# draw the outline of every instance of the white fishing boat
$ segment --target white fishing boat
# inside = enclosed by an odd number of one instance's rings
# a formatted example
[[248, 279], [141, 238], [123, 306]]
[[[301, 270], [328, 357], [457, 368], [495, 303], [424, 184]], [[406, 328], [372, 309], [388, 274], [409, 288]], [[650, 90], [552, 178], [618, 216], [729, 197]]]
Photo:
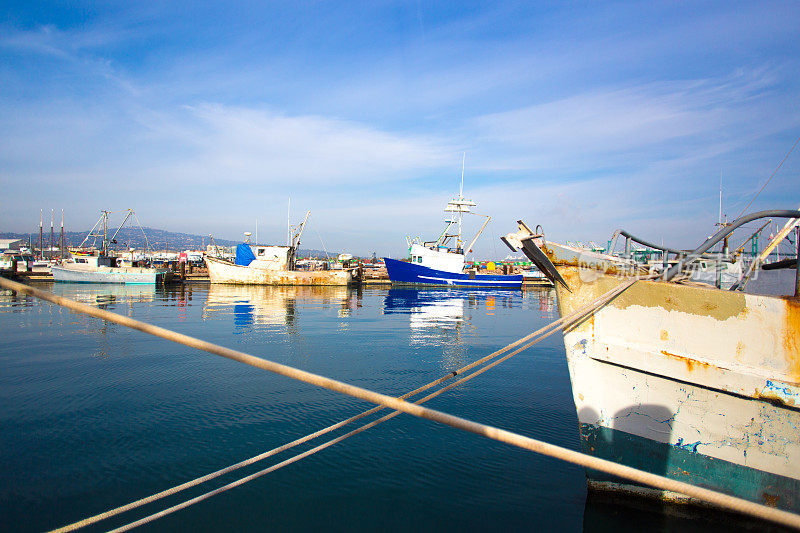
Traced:
[[205, 260], [211, 283], [259, 285], [347, 285], [354, 282], [353, 269], [325, 270], [296, 270], [296, 253], [299, 247], [301, 237], [310, 213], [307, 212], [303, 222], [294, 228], [289, 228], [289, 246], [268, 246], [243, 243], [237, 246], [235, 262], [232, 262], [206, 255]]
[[117, 266], [117, 259], [98, 252], [96, 255], [74, 257], [71, 261], [50, 268], [55, 282], [92, 283], [156, 284], [161, 284], [170, 281], [172, 276], [170, 270], [142, 267], [129, 267]]
[[116, 242], [115, 237], [128, 219], [134, 212], [129, 209], [127, 215], [120, 226], [109, 240], [108, 235], [108, 225], [109, 211], [103, 211], [101, 217], [81, 244], [82, 247], [92, 237], [102, 237], [102, 248], [86, 254], [71, 254], [71, 258], [60, 265], [55, 265], [50, 268], [55, 282], [87, 283], [159, 284], [169, 282], [173, 276], [169, 270], [135, 266], [120, 266], [118, 258], [111, 255], [109, 249], [111, 243]]
[[[640, 279], [581, 323], [564, 331], [564, 344], [578, 419], [581, 445], [586, 453], [793, 512], [800, 511], [800, 305], [797, 295], [780, 297], [749, 294], [691, 282], [686, 267], [741, 224], [764, 217], [800, 217], [800, 211], [768, 211], [743, 217], [720, 231], [661, 275], [660, 279]], [[503, 239], [513, 250], [521, 249], [555, 282], [560, 315], [566, 316], [643, 272], [613, 256], [584, 254], [569, 257], [562, 246], [546, 241], [541, 233], [534, 233], [520, 220], [518, 232]], [[595, 471], [587, 472], [591, 488], [620, 490], [669, 499], [677, 495], [646, 489]]]

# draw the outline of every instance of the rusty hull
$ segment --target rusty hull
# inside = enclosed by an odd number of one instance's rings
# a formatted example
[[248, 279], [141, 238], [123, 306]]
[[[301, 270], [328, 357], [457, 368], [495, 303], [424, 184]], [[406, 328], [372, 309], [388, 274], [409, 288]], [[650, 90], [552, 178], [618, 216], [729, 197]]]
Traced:
[[[697, 454], [771, 476], [797, 486], [800, 478], [800, 307], [797, 299], [754, 295], [674, 283], [640, 280], [588, 319], [563, 334], [580, 427], [644, 437], [676, 449], [675, 455]], [[564, 316], [631, 278], [561, 264], [557, 268], [573, 292], [557, 286], [559, 312]], [[793, 488], [792, 501], [800, 501]]]
[[206, 262], [211, 283], [218, 283], [252, 285], [323, 286], [345, 286], [355, 281], [351, 270], [305, 271], [272, 270], [253, 268], [233, 264], [213, 258], [207, 257]]

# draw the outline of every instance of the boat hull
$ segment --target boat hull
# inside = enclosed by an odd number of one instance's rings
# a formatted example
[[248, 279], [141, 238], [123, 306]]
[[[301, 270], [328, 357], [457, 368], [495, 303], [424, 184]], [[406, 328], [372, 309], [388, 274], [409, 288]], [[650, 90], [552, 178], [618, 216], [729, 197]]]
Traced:
[[388, 276], [393, 283], [400, 284], [431, 285], [447, 285], [452, 286], [498, 288], [496, 287], [511, 288], [522, 288], [523, 275], [490, 275], [455, 273], [432, 269], [424, 266], [388, 258], [384, 258]]
[[59, 282], [84, 283], [106, 283], [129, 284], [163, 284], [171, 274], [167, 271], [143, 268], [107, 268], [101, 267], [97, 270], [84, 270], [72, 269], [61, 266], [52, 266], [51, 271], [54, 281]]
[[[800, 304], [794, 299], [752, 295], [669, 283], [639, 281], [591, 317], [563, 334], [583, 450], [587, 453], [711, 489], [796, 512], [800, 512], [800, 362]], [[574, 267], [557, 267], [572, 291], [557, 287], [560, 314], [565, 316], [623, 282], [625, 278], [591, 272], [590, 276]], [[630, 483], [589, 470], [589, 479], [608, 487]]]
[[352, 271], [346, 270], [312, 271], [300, 271], [272, 270], [253, 268], [234, 264], [214, 258], [206, 257], [205, 261], [208, 269], [210, 282], [216, 283], [252, 285], [273, 285], [322, 286], [326, 285], [335, 286], [347, 285], [354, 282]]

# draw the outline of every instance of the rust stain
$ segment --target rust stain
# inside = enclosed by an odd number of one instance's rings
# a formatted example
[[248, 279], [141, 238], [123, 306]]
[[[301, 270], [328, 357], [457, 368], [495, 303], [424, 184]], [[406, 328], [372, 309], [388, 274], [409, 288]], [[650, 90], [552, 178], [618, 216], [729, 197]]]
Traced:
[[787, 297], [783, 299], [786, 306], [786, 319], [783, 338], [783, 344], [787, 367], [788, 372], [796, 383], [800, 382], [800, 299], [796, 297]]
[[741, 341], [738, 341], [737, 344], [736, 348], [736, 352], [737, 356], [742, 356], [744, 352], [745, 346]]
[[[548, 258], [552, 262], [554, 266], [561, 267], [560, 266], [582, 268], [590, 270], [596, 270], [600, 275], [604, 274], [611, 275], [625, 275], [631, 272], [631, 267], [623, 266], [617, 264], [611, 261], [606, 261], [599, 258], [597, 266], [581, 263], [579, 258], [570, 259], [558, 258], [552, 249], [543, 244], [540, 248]], [[637, 270], [644, 272], [644, 268], [638, 267]]]
[[665, 330], [661, 330], [660, 333], [660, 339], [663, 341], [667, 341], [669, 338], [668, 332]]
[[772, 507], [776, 507], [780, 499], [779, 495], [775, 495], [764, 492], [762, 495], [763, 500], [766, 505]]
[[705, 362], [671, 353], [661, 349], [661, 353], [666, 356], [683, 362], [686, 365], [687, 371], [692, 372], [697, 368], [710, 369], [713, 365]]
[[796, 407], [796, 402], [791, 398], [781, 398], [776, 394], [772, 394], [768, 392], [762, 391], [756, 391], [753, 395], [754, 399], [762, 400], [776, 407]]

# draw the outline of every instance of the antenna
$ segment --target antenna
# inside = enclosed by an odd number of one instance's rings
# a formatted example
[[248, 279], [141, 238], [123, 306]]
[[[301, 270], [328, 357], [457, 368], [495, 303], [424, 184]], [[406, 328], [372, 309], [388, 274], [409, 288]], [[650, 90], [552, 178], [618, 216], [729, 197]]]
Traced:
[[463, 198], [463, 183], [464, 177], [465, 157], [465, 152], [463, 152], [462, 157], [462, 171], [461, 176], [460, 195], [459, 193], [460, 198]]
[[722, 171], [720, 171], [720, 179], [719, 200], [719, 210], [718, 221], [718, 225], [721, 225], [722, 221]]

